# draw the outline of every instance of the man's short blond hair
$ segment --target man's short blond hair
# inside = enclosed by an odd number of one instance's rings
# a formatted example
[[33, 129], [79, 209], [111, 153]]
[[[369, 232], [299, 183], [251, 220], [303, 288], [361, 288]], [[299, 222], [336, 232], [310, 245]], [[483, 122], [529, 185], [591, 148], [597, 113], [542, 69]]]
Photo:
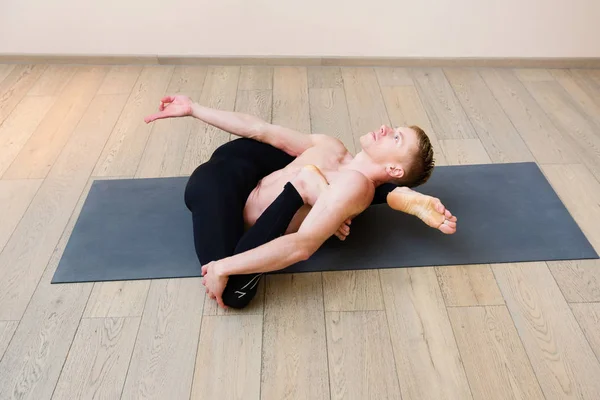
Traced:
[[419, 186], [427, 182], [431, 176], [435, 166], [434, 153], [430, 139], [423, 129], [418, 126], [415, 125], [408, 127], [415, 131], [417, 135], [417, 151], [414, 158], [407, 168], [406, 174], [402, 179], [402, 185], [410, 187], [414, 187]]

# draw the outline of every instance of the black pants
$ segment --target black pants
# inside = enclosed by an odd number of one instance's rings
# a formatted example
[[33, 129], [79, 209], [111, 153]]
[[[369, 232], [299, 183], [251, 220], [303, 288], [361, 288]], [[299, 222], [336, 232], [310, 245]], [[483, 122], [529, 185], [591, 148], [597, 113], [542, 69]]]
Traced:
[[[195, 249], [201, 265], [247, 251], [266, 243], [284, 234], [294, 216], [304, 203], [301, 197], [291, 183], [287, 183], [281, 193], [265, 211], [251, 228], [245, 231], [243, 213], [247, 198], [262, 178], [285, 167], [295, 158], [272, 146], [250, 139], [240, 138], [224, 144], [215, 151], [209, 161], [200, 165], [191, 175], [185, 190], [185, 204], [192, 213]], [[249, 304], [256, 292], [262, 274], [231, 275], [223, 294], [223, 300], [226, 305], [233, 308], [242, 308]], [[384, 185], [377, 188], [373, 204], [385, 203], [388, 194], [396, 185]]]

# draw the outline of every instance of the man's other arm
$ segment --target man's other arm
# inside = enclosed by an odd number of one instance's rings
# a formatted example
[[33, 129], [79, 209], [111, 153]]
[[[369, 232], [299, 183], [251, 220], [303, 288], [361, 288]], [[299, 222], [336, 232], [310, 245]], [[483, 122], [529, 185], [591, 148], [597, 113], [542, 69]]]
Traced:
[[318, 199], [296, 233], [285, 235], [253, 249], [221, 260], [216, 262], [216, 273], [225, 276], [255, 273], [264, 273], [282, 269], [296, 263], [307, 259], [318, 250], [327, 239], [336, 233], [341, 224], [349, 218], [352, 218], [366, 209], [371, 202], [373, 194], [373, 187], [360, 173], [352, 173], [330, 186]]
[[158, 112], [145, 118], [147, 123], [166, 118], [191, 116], [217, 128], [238, 136], [249, 138], [269, 144], [295, 157], [301, 154], [309, 148], [327, 139], [324, 135], [313, 135], [301, 132], [288, 128], [269, 123], [255, 116], [243, 113], [215, 109], [203, 106], [193, 101], [188, 96], [179, 95], [163, 97]]

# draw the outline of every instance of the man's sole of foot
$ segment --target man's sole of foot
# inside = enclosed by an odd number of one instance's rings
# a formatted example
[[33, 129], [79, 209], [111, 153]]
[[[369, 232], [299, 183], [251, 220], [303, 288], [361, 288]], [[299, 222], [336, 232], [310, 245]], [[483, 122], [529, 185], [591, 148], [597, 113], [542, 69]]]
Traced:
[[429, 226], [437, 229], [446, 234], [452, 234], [456, 232], [457, 218], [451, 214], [451, 212], [445, 208], [439, 199], [416, 192], [409, 188], [404, 187], [396, 189], [394, 195], [390, 197], [389, 205], [395, 209], [416, 216]]

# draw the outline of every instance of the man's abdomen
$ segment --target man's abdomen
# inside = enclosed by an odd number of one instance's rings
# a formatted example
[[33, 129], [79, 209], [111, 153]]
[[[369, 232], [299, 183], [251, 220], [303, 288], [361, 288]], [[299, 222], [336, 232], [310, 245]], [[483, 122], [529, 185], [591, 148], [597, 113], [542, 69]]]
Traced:
[[[248, 198], [244, 210], [244, 215], [245, 225], [248, 227], [252, 226], [256, 221], [282, 191], [286, 183], [293, 179], [297, 174], [301, 167], [299, 166], [291, 165], [286, 168], [276, 172], [264, 178], [251, 193]], [[300, 224], [299, 217], [300, 213], [305, 217], [308, 212], [305, 205], [292, 221], [289, 227], [297, 226], [296, 231]]]

